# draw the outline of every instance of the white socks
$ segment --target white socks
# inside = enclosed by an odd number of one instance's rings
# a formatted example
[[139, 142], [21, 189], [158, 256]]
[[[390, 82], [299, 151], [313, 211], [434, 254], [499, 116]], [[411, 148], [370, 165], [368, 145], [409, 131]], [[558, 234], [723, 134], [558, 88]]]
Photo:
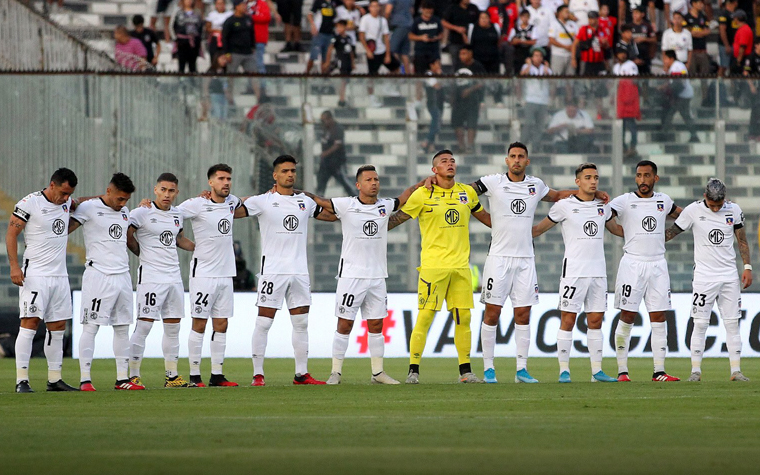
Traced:
[[494, 369], [494, 359], [496, 339], [497, 325], [494, 326], [488, 325], [484, 322], [481, 326], [481, 336], [484, 370]]
[[145, 341], [152, 328], [153, 321], [146, 321], [138, 319], [130, 341], [129, 377], [140, 376], [140, 368], [145, 349]]
[[166, 376], [170, 378], [178, 376], [178, 358], [180, 345], [179, 341], [180, 323], [168, 323], [164, 322], [163, 325], [164, 332], [162, 340], [162, 348], [165, 361], [165, 366]]
[[20, 327], [15, 346], [16, 361], [17, 383], [24, 380], [29, 381], [29, 367], [32, 350], [33, 342], [36, 331], [34, 330]]
[[559, 367], [560, 374], [565, 371], [569, 371], [569, 366], [570, 354], [572, 343], [572, 331], [568, 331], [558, 330], [557, 337], [557, 343]]
[[91, 381], [91, 369], [94, 351], [95, 337], [99, 329], [99, 325], [93, 324], [83, 324], [83, 332], [80, 338], [79, 346], [80, 372], [80, 382]]
[[596, 374], [602, 370], [603, 340], [602, 332], [601, 329], [589, 329], [587, 333], [587, 343], [591, 364], [592, 375]]
[[530, 344], [530, 325], [521, 325], [515, 324], [515, 329], [514, 333], [516, 342], [516, 370], [519, 371], [526, 368]]
[[694, 325], [690, 342], [691, 352], [692, 372], [701, 373], [701, 364], [705, 347], [706, 334], [709, 324], [709, 320], [699, 319], [693, 319]]
[[267, 344], [268, 333], [273, 323], [273, 318], [258, 316], [256, 322], [252, 338], [252, 356], [254, 371], [254, 375], [264, 375], [263, 365]]
[[739, 319], [732, 319], [730, 320], [724, 320], [724, 325], [726, 332], [726, 341], [729, 357], [731, 372], [732, 373], [740, 371], [740, 364], [742, 345], [741, 336], [739, 332]]
[[618, 365], [618, 373], [628, 373], [628, 367], [627, 365], [631, 334], [633, 324], [619, 320], [617, 326], [615, 333], [615, 342], [616, 354]]
[[371, 370], [373, 375], [376, 375], [384, 371], [383, 366], [385, 336], [381, 333], [368, 333], [368, 343], [371, 360]]
[[667, 343], [666, 322], [651, 322], [652, 333], [651, 336], [651, 344], [653, 356], [654, 372], [656, 373], [665, 371], [665, 359], [667, 348]]
[[297, 377], [308, 373], [308, 313], [298, 315], [291, 315], [292, 328], [292, 344], [294, 349], [295, 363], [295, 372]]
[[190, 370], [189, 371], [190, 376], [200, 376], [200, 369], [202, 349], [204, 334], [196, 332], [191, 329], [188, 341], [188, 354]]
[[130, 347], [128, 331], [129, 329], [129, 325], [115, 325], [112, 327], [114, 332], [113, 339], [113, 348], [116, 365], [117, 375], [117, 381], [129, 380], [129, 355]]
[[332, 353], [332, 373], [342, 373], [342, 366], [349, 343], [349, 334], [345, 335], [341, 334], [336, 331], [334, 335]]
[[211, 359], [211, 375], [223, 375], [223, 365], [226, 346], [226, 333], [222, 333], [214, 331], [212, 334], [210, 345]]
[[61, 370], [62, 370], [63, 350], [63, 345], [64, 331], [49, 331], [48, 329], [44, 350], [48, 365], [48, 380], [50, 383], [54, 383], [62, 379]]

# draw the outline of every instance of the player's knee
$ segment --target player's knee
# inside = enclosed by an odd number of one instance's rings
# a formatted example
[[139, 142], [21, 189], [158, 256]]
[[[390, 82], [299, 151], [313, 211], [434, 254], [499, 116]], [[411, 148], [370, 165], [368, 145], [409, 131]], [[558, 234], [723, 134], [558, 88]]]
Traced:
[[724, 319], [724, 326], [727, 332], [732, 331], [738, 332], [739, 328], [739, 320], [737, 319]]
[[622, 321], [625, 323], [629, 324], [633, 324], [635, 320], [636, 312], [632, 312], [624, 310], [621, 310], [620, 319]]
[[[350, 334], [353, 327], [353, 320], [344, 319], [340, 317], [338, 320], [337, 331], [339, 334], [346, 335]], [[371, 326], [370, 329], [371, 332]]]
[[382, 333], [383, 327], [383, 319], [373, 319], [367, 321], [368, 325], [368, 329], [369, 333]]
[[128, 337], [129, 325], [115, 325], [111, 327], [113, 328], [114, 337], [120, 338], [124, 338]]
[[63, 320], [62, 321], [50, 322], [46, 324], [47, 329], [50, 331], [64, 331], [66, 328], [66, 322], [67, 321]]
[[709, 326], [709, 320], [707, 319], [695, 319], [693, 320], [694, 324], [694, 328], [693, 331], [703, 334], [706, 332]]
[[93, 324], [85, 324], [87, 325], [83, 325], [83, 333], [85, 333], [90, 334], [94, 336], [98, 332], [99, 328], [99, 325]]
[[305, 315], [291, 315], [291, 320], [293, 328], [293, 332], [298, 333], [308, 333], [308, 317]]
[[215, 318], [217, 319], [213, 319], [212, 323], [213, 329], [215, 332], [222, 333], [226, 333], [228, 326], [228, 320], [225, 318]]
[[207, 324], [207, 320], [203, 319], [195, 318], [193, 318], [192, 325], [192, 330], [197, 333], [204, 333]]
[[486, 304], [486, 308], [484, 316], [484, 322], [488, 325], [492, 326], [497, 324], [502, 310], [502, 307], [495, 305], [490, 304]]
[[454, 313], [454, 317], [457, 325], [469, 327], [471, 320], [471, 313], [470, 309], [456, 309]]
[[[40, 318], [32, 317], [30, 318], [22, 318], [20, 323], [20, 327], [26, 329], [37, 330], [38, 327], [41, 320]], [[48, 328], [50, 328], [50, 324], [48, 324]], [[57, 323], [56, 321], [52, 323]]]
[[530, 315], [531, 307], [520, 307], [514, 309], [514, 315], [515, 323], [521, 325], [528, 325], [530, 320]]

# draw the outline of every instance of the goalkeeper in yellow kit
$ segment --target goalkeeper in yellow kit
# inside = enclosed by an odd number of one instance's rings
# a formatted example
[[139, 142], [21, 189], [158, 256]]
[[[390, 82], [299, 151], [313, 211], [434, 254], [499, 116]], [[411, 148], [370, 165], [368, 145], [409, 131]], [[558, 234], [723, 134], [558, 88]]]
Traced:
[[470, 322], [473, 305], [472, 277], [469, 266], [470, 243], [468, 226], [470, 214], [490, 228], [491, 223], [490, 216], [481, 206], [475, 190], [469, 185], [455, 181], [456, 163], [451, 150], [441, 150], [433, 156], [432, 168], [437, 184], [432, 185], [432, 190], [422, 187], [417, 189], [402, 208], [390, 217], [389, 230], [412, 218], [418, 218], [422, 240], [421, 245], [421, 264], [419, 268], [418, 298], [419, 312], [410, 342], [410, 368], [406, 383], [415, 384], [419, 383], [419, 367], [428, 332], [437, 311], [441, 309], [444, 299], [455, 321], [455, 343], [459, 362], [460, 382], [465, 383], [483, 382], [472, 373], [470, 364], [471, 336]]

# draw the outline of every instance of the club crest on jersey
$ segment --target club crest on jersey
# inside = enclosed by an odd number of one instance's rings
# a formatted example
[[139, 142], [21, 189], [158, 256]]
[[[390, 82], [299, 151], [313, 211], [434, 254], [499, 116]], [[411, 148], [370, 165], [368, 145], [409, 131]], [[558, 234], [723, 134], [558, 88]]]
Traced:
[[306, 209], [305, 204], [305, 203], [299, 201], [298, 204], [299, 210], [304, 211]]
[[604, 216], [604, 208], [600, 207], [598, 209], [598, 216]]
[[174, 219], [175, 227], [179, 227], [180, 223], [179, 224], [179, 219], [177, 218]]
[[734, 220], [733, 216], [726, 216], [726, 224], [728, 225], [732, 225], [734, 224]]
[[460, 192], [459, 195], [459, 200], [461, 204], [467, 204], [468, 202], [468, 197], [466, 192]]
[[657, 205], [657, 211], [661, 212], [664, 211], [664, 202], [659, 202], [658, 200]]
[[230, 204], [230, 213], [233, 213], [234, 211], [234, 205]]
[[65, 203], [64, 205], [63, 203], [62, 208], [64, 212], [68, 212], [68, 207]]
[[529, 194], [532, 196], [536, 194], [536, 190], [535, 186], [531, 185], [529, 185], [528, 190]]
[[122, 213], [122, 217], [124, 221], [128, 221], [128, 218], [126, 214], [124, 213]]
[[379, 214], [381, 217], [385, 217], [387, 213], [385, 207], [382, 206], [378, 208]]

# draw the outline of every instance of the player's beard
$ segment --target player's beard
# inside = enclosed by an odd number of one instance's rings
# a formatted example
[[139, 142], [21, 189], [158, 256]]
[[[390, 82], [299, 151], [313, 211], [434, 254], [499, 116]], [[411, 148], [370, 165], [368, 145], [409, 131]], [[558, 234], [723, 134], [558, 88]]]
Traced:
[[652, 187], [646, 183], [642, 183], [638, 185], [638, 189], [641, 194], [648, 194], [652, 191]]

